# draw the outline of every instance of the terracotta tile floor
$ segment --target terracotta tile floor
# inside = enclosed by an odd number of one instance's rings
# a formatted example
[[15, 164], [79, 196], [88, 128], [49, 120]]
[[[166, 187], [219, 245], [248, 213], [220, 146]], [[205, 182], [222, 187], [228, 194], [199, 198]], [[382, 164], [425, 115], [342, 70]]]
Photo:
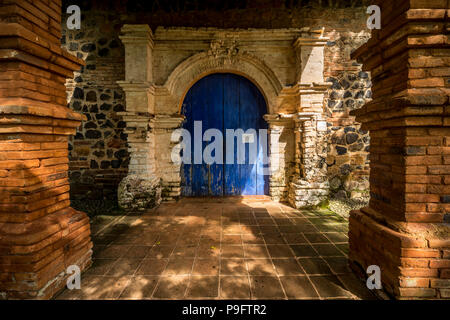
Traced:
[[97, 217], [92, 226], [94, 250], [92, 267], [82, 275], [81, 290], [64, 290], [56, 299], [375, 299], [362, 281], [356, 278], [348, 268], [346, 258], [348, 247], [347, 238], [348, 222], [326, 210], [295, 210], [287, 206], [256, 197], [257, 198], [184, 199], [176, 203], [165, 204], [144, 214], [123, 216], [112, 219], [108, 216]]

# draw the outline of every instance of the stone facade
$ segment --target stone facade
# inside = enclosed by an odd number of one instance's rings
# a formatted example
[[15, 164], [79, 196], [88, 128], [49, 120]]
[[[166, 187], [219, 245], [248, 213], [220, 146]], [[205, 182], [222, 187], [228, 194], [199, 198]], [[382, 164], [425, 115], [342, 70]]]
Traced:
[[404, 0], [396, 2], [377, 1], [382, 13], [382, 30], [374, 30], [370, 41], [355, 52], [354, 57], [364, 63], [364, 69], [371, 72], [373, 80], [373, 100], [360, 109], [352, 112], [362, 124], [362, 129], [370, 131], [371, 142], [370, 151], [370, 207], [351, 212], [349, 235], [350, 249], [349, 258], [355, 269], [376, 265], [381, 268], [381, 279], [385, 290], [398, 299], [450, 299], [450, 242], [449, 237], [450, 229], [444, 218], [450, 211], [450, 181], [449, 177], [450, 167], [450, 116], [449, 97], [450, 55], [448, 29], [448, 0], [421, 1]]
[[61, 3], [57, 1], [35, 3], [31, 1], [2, 1], [0, 5], [0, 246], [0, 299], [49, 299], [65, 286], [69, 275], [68, 266], [76, 265], [81, 271], [90, 266], [92, 251], [89, 220], [86, 214], [70, 208], [68, 172], [68, 140], [85, 117], [66, 108], [66, 90], [64, 86], [65, 78], [73, 78], [73, 72], [85, 63], [60, 48], [61, 28]]
[[[127, 124], [128, 141], [131, 155], [128, 181], [132, 175], [146, 181], [145, 185], [154, 189], [145, 192], [159, 195], [161, 187], [163, 200], [171, 200], [180, 197], [180, 166], [173, 163], [171, 159], [172, 148], [177, 141], [171, 141], [172, 132], [182, 125], [183, 117], [180, 113], [185, 94], [197, 80], [211, 73], [228, 72], [244, 75], [259, 87], [266, 100], [268, 113], [265, 117], [271, 134], [269, 138], [270, 160], [273, 171], [270, 178], [270, 193], [276, 200], [287, 201], [297, 207], [316, 205], [328, 196], [326, 157], [326, 139], [327, 125], [324, 114], [324, 97], [329, 85], [324, 82], [324, 46], [327, 42], [321, 30], [310, 29], [234, 30], [213, 29], [159, 28], [153, 34], [147, 25], [124, 25], [120, 38], [125, 46], [125, 81], [118, 82], [126, 93], [126, 111], [121, 113]], [[127, 203], [123, 206], [129, 208], [128, 202], [135, 202], [128, 189], [126, 197], [118, 196]], [[135, 198], [142, 199], [141, 195], [136, 194]], [[284, 144], [282, 152], [278, 146]]]
[[[115, 81], [125, 79], [125, 51], [119, 38], [119, 30], [124, 23], [139, 23], [145, 19], [132, 14], [121, 16], [105, 11], [92, 11], [85, 14], [85, 28], [79, 31], [65, 31], [65, 47], [86, 60], [88, 65], [69, 83], [70, 106], [75, 110], [80, 108], [86, 116], [91, 118], [88, 128], [82, 127], [74, 139], [70, 153], [72, 194], [77, 198], [108, 198], [115, 194], [119, 183], [128, 172], [130, 154], [126, 142], [127, 133], [123, 129], [125, 119], [117, 113], [123, 112], [120, 107], [126, 108], [125, 94]], [[350, 51], [364, 42], [369, 35], [365, 27], [366, 16], [362, 8], [342, 9], [303, 9], [295, 11], [288, 20], [284, 20], [280, 27], [303, 26], [316, 26], [318, 30], [324, 27], [323, 37], [329, 39], [324, 43], [323, 64], [323, 78], [332, 84], [324, 94], [325, 110], [319, 121], [327, 121], [327, 129], [320, 134], [327, 145], [325, 149], [317, 150], [315, 157], [326, 158], [321, 167], [331, 184], [331, 189], [326, 182], [317, 184], [316, 195], [334, 194], [344, 197], [359, 197], [367, 195], [368, 175], [368, 162], [367, 153], [369, 141], [367, 132], [361, 131], [353, 116], [349, 116], [349, 111], [363, 104], [370, 96], [370, 81], [367, 74], [360, 71], [360, 66], [350, 59]], [[305, 192], [289, 193], [289, 185], [296, 161], [300, 165], [302, 154], [295, 154], [294, 134], [286, 134], [291, 130], [297, 130], [298, 140], [303, 126], [314, 125], [308, 122], [296, 124], [294, 119], [267, 119], [273, 132], [280, 129], [279, 124], [287, 130], [280, 133], [283, 141], [278, 147], [286, 149], [280, 153], [281, 160], [282, 170], [271, 177], [271, 195], [277, 201], [305, 197]], [[166, 61], [154, 60], [155, 72], [159, 78], [153, 79], [160, 85], [173, 67], [196, 52], [197, 48], [187, 48], [178, 56], [174, 57], [173, 65], [166, 65]], [[167, 186], [162, 186], [163, 197], [169, 199], [175, 197], [178, 182], [173, 176]], [[105, 90], [115, 94], [108, 113], [99, 108], [103, 103], [99, 90]], [[158, 25], [173, 25], [179, 23], [163, 19], [164, 15], [152, 15], [149, 20], [154, 31]], [[250, 27], [254, 22], [234, 19], [234, 27]], [[282, 79], [288, 86], [295, 83], [295, 75], [289, 74]], [[86, 94], [90, 91], [95, 91], [97, 100], [88, 102]], [[265, 26], [280, 25], [264, 16]], [[202, 20], [203, 25], [214, 25], [219, 20]], [[196, 25], [193, 19], [184, 19], [184, 26]], [[76, 86], [84, 91], [78, 95], [74, 98], [73, 91]], [[249, 15], [257, 15], [262, 9], [248, 10]], [[296, 181], [296, 189], [301, 190], [302, 181]], [[272, 68], [272, 61], [267, 61], [267, 67]], [[294, 64], [295, 52], [289, 62]], [[292, 112], [292, 107], [287, 107], [286, 113]], [[293, 90], [309, 90], [307, 87]], [[102, 143], [106, 136], [108, 143]], [[83, 52], [83, 48], [92, 52]], [[289, 102], [283, 108], [293, 104]], [[170, 168], [166, 158], [164, 162]], [[291, 94], [285, 90], [283, 94]]]

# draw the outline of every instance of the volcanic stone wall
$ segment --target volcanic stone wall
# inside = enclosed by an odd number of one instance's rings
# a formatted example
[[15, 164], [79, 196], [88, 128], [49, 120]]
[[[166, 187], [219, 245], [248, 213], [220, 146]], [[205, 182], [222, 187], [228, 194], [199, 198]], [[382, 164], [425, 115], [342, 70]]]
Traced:
[[121, 26], [125, 23], [148, 23], [153, 29], [159, 26], [175, 26], [196, 27], [200, 26], [246, 28], [254, 27], [263, 28], [299, 28], [307, 26], [325, 27], [325, 36], [331, 38], [325, 48], [325, 79], [333, 83], [329, 91], [329, 97], [325, 103], [328, 119], [327, 139], [329, 143], [328, 154], [326, 160], [332, 192], [342, 197], [362, 197], [368, 195], [368, 159], [369, 137], [348, 113], [352, 110], [358, 108], [371, 98], [369, 73], [361, 72], [361, 66], [350, 58], [351, 51], [363, 44], [369, 38], [369, 32], [366, 28], [366, 19], [365, 8], [321, 9], [307, 8], [297, 9], [279, 8], [271, 9], [272, 14], [268, 15], [268, 8], [255, 6], [250, 8], [228, 10], [221, 13], [205, 11], [191, 11], [183, 13], [151, 12], [136, 13], [131, 10], [120, 9], [108, 11], [97, 6], [91, 6], [82, 11], [81, 30], [67, 30], [65, 23], [67, 16], [63, 16], [63, 46], [70, 52], [85, 60], [87, 64], [67, 83], [70, 108], [86, 115], [88, 119], [79, 129], [76, 136], [70, 141], [70, 180], [73, 199], [99, 199], [115, 197], [118, 184], [126, 174], [129, 160], [126, 142], [126, 136], [123, 132], [125, 124], [116, 113], [123, 111], [125, 105], [124, 94], [115, 81], [124, 79], [124, 49], [118, 37]]
[[72, 199], [92, 199], [115, 198], [118, 183], [126, 175], [128, 164], [128, 154], [126, 144], [126, 136], [123, 132], [126, 123], [115, 113], [125, 111], [124, 93], [115, 82], [124, 78], [124, 50], [122, 44], [118, 38], [118, 31], [111, 23], [109, 14], [86, 13], [80, 30], [64, 30], [62, 44], [69, 52], [86, 61], [86, 65], [80, 71], [75, 73], [74, 78], [66, 83], [69, 93], [69, 105], [72, 110], [83, 113], [87, 119], [78, 130], [76, 135], [70, 139], [69, 146], [70, 168], [70, 180], [72, 188]]

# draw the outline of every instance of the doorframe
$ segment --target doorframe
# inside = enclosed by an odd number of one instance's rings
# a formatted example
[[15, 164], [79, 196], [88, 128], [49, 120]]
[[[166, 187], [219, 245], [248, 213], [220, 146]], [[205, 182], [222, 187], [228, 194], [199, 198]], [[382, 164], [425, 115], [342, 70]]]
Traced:
[[[266, 117], [266, 113], [268, 109], [267, 102], [266, 98], [260, 88], [252, 81], [246, 77], [238, 73], [221, 71], [216, 73], [212, 72], [200, 78], [194, 83], [191, 85], [183, 97], [181, 104], [180, 114], [182, 114], [182, 107], [189, 92], [199, 81], [201, 81], [207, 77], [216, 74], [224, 74], [222, 75], [230, 74], [238, 76], [250, 82], [259, 93], [263, 99], [264, 105], [264, 111], [261, 120], [264, 120], [266, 124], [265, 127], [268, 131], [269, 126]], [[267, 189], [271, 190], [270, 189], [270, 176], [269, 179], [264, 178], [264, 190], [266, 189], [266, 182], [267, 184]], [[269, 160], [270, 158], [269, 135], [267, 138], [267, 149]], [[182, 168], [183, 164], [181, 164], [180, 169], [180, 176], [182, 180], [183, 176]], [[222, 131], [224, 147], [226, 142], [225, 137], [225, 133]], [[269, 192], [264, 191], [263, 195], [269, 195]], [[225, 174], [225, 168], [224, 166], [223, 171], [224, 176]], [[186, 197], [184, 196], [181, 191], [180, 196]], [[225, 191], [225, 180], [224, 181], [224, 193]], [[262, 128], [255, 128], [256, 131]], [[223, 194], [222, 196], [231, 196]], [[192, 139], [191, 138], [191, 143], [194, 143]], [[181, 180], [180, 185], [181, 187]], [[225, 157], [225, 151], [224, 154]], [[192, 132], [191, 135], [192, 137]]]

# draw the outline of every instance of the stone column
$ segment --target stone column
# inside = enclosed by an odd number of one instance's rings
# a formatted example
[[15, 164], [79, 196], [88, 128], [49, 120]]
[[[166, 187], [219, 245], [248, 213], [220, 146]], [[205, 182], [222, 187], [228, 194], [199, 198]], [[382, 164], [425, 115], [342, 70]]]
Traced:
[[[49, 299], [66, 285], [68, 266], [76, 265], [82, 271], [90, 265], [92, 252], [91, 247], [89, 219], [85, 213], [70, 208], [68, 172], [68, 136], [75, 134], [77, 128], [85, 117], [66, 108], [67, 103], [65, 79], [73, 77], [73, 71], [80, 69], [83, 62], [61, 49], [61, 2], [53, 1], [47, 5], [43, 3], [9, 1], [0, 3], [0, 11], [10, 13], [0, 16], [0, 229], [0, 299]], [[45, 24], [37, 21], [48, 21]]]
[[151, 30], [147, 25], [124, 25], [119, 36], [125, 47], [125, 80], [117, 82], [124, 90], [126, 97], [126, 111], [117, 113], [123, 118], [127, 125], [125, 132], [128, 136], [127, 141], [130, 154], [130, 161], [128, 175], [119, 183], [118, 194], [119, 205], [126, 210], [143, 210], [154, 207], [160, 203], [161, 197], [160, 175], [156, 172], [155, 153], [155, 140], [154, 135], [150, 130], [150, 120], [154, 118], [154, 87], [152, 81], [152, 60], [153, 38]]
[[175, 114], [177, 115], [157, 115], [150, 121], [151, 132], [154, 136], [156, 147], [158, 151], [156, 155], [157, 169], [161, 177], [162, 197], [163, 201], [169, 201], [179, 199], [181, 192], [181, 178], [180, 165], [173, 162], [171, 156], [173, 148], [179, 143], [172, 138], [172, 135], [176, 129], [180, 128], [184, 119], [183, 115]]
[[294, 133], [295, 131], [295, 170], [290, 184], [289, 195], [289, 201], [294, 207], [298, 208], [316, 205], [326, 200], [329, 194], [329, 184], [327, 178], [327, 169], [326, 162], [327, 148], [325, 136], [326, 132], [326, 121], [320, 117], [317, 113], [299, 113], [294, 116], [295, 126]]
[[381, 280], [384, 289], [393, 296], [400, 299], [423, 298], [450, 298], [450, 227], [443, 219], [450, 213], [450, 116], [449, 98], [450, 56], [448, 28], [448, 0], [426, 1], [401, 0], [397, 1], [377, 1], [381, 9], [382, 30], [373, 30], [371, 39], [352, 55], [364, 64], [364, 70], [372, 72], [373, 100], [360, 109], [352, 113], [362, 125], [363, 130], [370, 130], [370, 185], [371, 197], [369, 207], [351, 212], [349, 236], [350, 247], [349, 258], [353, 267], [364, 272], [369, 265], [378, 265], [381, 269]]
[[264, 116], [264, 118], [268, 124], [268, 133], [269, 155], [270, 170], [269, 191], [271, 197], [273, 201], [287, 201], [288, 197], [289, 182], [289, 178], [291, 174], [292, 168], [291, 164], [294, 160], [295, 151], [293, 151], [294, 147], [292, 139], [293, 129], [294, 123], [291, 117], [277, 114], [269, 114]]
[[292, 117], [295, 122], [295, 169], [290, 183], [289, 194], [289, 201], [295, 208], [316, 205], [328, 198], [329, 190], [326, 162], [327, 147], [325, 136], [327, 129], [324, 112], [324, 100], [329, 84], [324, 83], [324, 49], [327, 39], [322, 37], [322, 31], [312, 31], [303, 35], [295, 41], [294, 46], [297, 56], [297, 89], [299, 100], [297, 113]]

